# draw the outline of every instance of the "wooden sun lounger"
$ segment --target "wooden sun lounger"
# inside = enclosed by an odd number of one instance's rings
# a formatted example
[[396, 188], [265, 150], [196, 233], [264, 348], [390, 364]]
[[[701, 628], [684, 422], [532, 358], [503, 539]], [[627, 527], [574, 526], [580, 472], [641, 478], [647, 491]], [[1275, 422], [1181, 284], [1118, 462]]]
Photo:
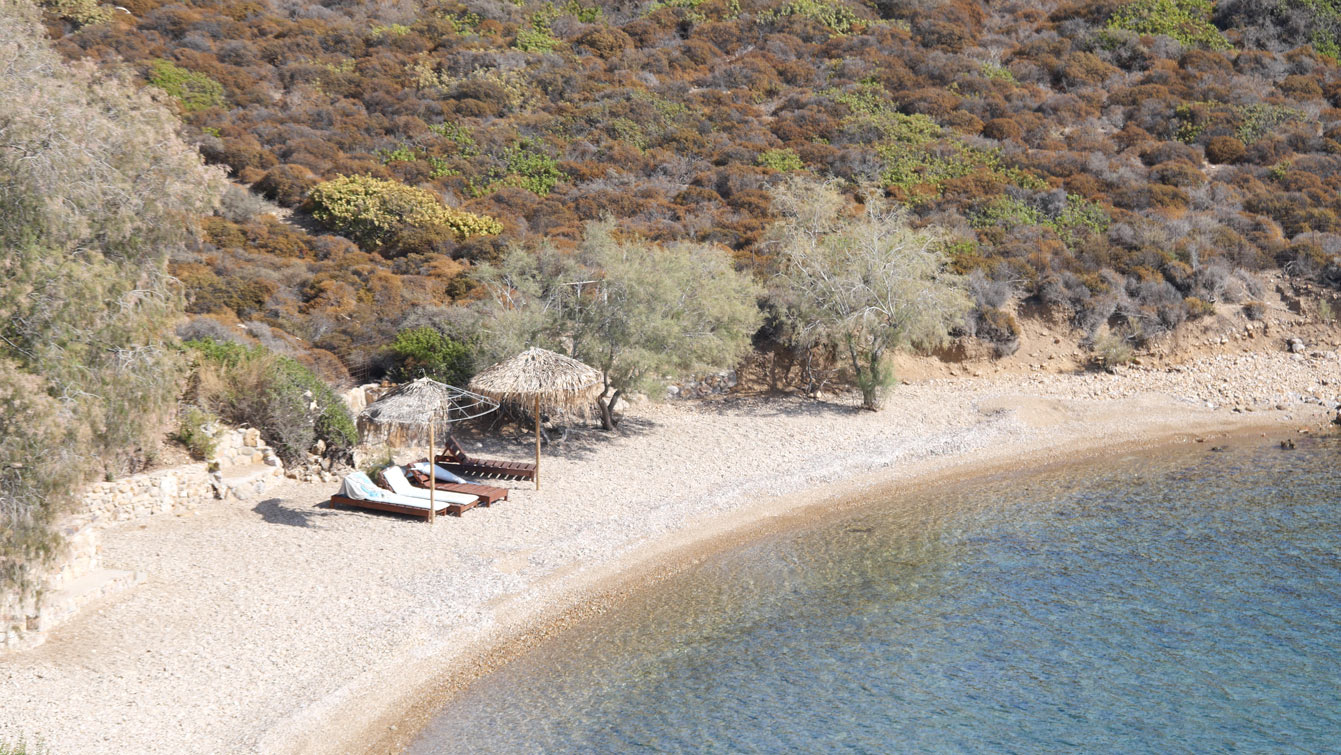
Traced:
[[[481, 496], [474, 501], [467, 503], [448, 503], [435, 501], [435, 505], [438, 506], [438, 513], [445, 513], [455, 516], [461, 516], [463, 512], [481, 504], [488, 505]], [[393, 492], [395, 492], [380, 473], [375, 476], [374, 480], [378, 487]], [[447, 492], [466, 493], [479, 496], [472, 491], [463, 491], [456, 490]], [[427, 519], [427, 506], [423, 510], [423, 516]], [[407, 475], [413, 482], [413, 477]]]
[[[450, 483], [438, 481], [435, 490], [479, 496], [479, 505], [488, 506], [499, 501], [507, 500], [509, 491], [507, 488], [471, 483]], [[412, 470], [407, 470], [407, 475], [413, 484], [423, 488], [428, 488], [428, 474]]]
[[[350, 498], [346, 496], [335, 494], [330, 497], [330, 503], [339, 505], [384, 511], [408, 515], [427, 519], [429, 515], [428, 507], [415, 507], [401, 506], [396, 504]], [[450, 504], [445, 502], [436, 504], [437, 514], [451, 514], [459, 517], [463, 511], [473, 507], [476, 503], [464, 504]]]
[[531, 462], [518, 462], [473, 458], [449, 435], [445, 442], [443, 453], [436, 458], [436, 463], [453, 472], [488, 479], [534, 481], [536, 474], [536, 464]]

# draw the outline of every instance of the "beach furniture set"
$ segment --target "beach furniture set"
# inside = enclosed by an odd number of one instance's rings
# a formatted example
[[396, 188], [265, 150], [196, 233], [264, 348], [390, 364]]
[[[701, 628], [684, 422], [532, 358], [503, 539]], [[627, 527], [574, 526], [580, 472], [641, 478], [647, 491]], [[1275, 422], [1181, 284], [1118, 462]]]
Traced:
[[[457, 516], [477, 506], [486, 506], [507, 499], [508, 488], [475, 483], [458, 475], [464, 474], [483, 479], [525, 481], [534, 479], [536, 468], [534, 464], [475, 458], [468, 455], [456, 441], [449, 436], [443, 453], [435, 457], [431, 476], [428, 460], [422, 460], [403, 467], [394, 465], [382, 469], [375, 481], [364, 472], [354, 472], [344, 478], [340, 490], [329, 498], [332, 504], [403, 514], [428, 519], [433, 514], [447, 514]], [[433, 487], [432, 506], [435, 511], [430, 512], [430, 483]]]

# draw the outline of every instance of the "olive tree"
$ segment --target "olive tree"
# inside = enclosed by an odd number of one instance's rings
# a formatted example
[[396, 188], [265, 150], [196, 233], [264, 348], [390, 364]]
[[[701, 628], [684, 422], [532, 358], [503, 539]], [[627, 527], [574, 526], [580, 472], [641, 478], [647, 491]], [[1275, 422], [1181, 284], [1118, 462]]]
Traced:
[[970, 304], [962, 277], [949, 272], [934, 231], [911, 228], [902, 212], [878, 196], [869, 196], [860, 215], [846, 215], [846, 203], [833, 184], [795, 178], [774, 189], [774, 206], [783, 217], [770, 231], [770, 242], [776, 246], [781, 267], [778, 279], [781, 294], [791, 302], [796, 331], [803, 342], [833, 344], [847, 363], [860, 390], [864, 408], [876, 410], [894, 377], [888, 358], [892, 350], [911, 345], [932, 346], [944, 341], [952, 327], [962, 323]]
[[718, 246], [682, 242], [659, 246], [636, 238], [618, 238], [610, 222], [589, 224], [576, 251], [567, 254], [547, 246], [538, 250], [514, 249], [496, 267], [483, 268], [478, 275], [488, 293], [481, 343], [489, 358], [496, 359], [535, 343], [562, 351], [601, 370], [605, 382], [598, 403], [604, 429], [615, 429], [619, 419], [616, 411], [620, 398], [629, 391], [650, 391], [663, 386], [667, 379], [734, 366], [745, 352], [759, 323], [758, 286], [748, 275], [736, 271], [727, 253]]
[[88, 475], [120, 473], [152, 451], [160, 422], [175, 401], [181, 373], [168, 341], [183, 308], [179, 288], [166, 272], [167, 256], [191, 240], [195, 216], [211, 211], [222, 191], [221, 173], [205, 167], [199, 154], [177, 136], [177, 119], [152, 94], [121, 80], [95, 76], [89, 67], [67, 64], [49, 46], [31, 4], [0, 1], [0, 169], [0, 433], [0, 591], [23, 583], [27, 565], [51, 553], [57, 540], [50, 528], [52, 515]]

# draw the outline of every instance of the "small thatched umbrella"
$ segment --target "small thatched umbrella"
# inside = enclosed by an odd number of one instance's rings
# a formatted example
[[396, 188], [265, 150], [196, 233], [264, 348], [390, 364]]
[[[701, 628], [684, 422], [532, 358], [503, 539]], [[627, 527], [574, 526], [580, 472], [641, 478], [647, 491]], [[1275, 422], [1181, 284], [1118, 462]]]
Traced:
[[533, 347], [477, 374], [470, 384], [472, 390], [501, 402], [513, 402], [532, 409], [535, 415], [536, 433], [535, 447], [536, 465], [535, 484], [539, 490], [539, 478], [542, 412], [585, 415], [602, 389], [602, 375], [598, 370], [572, 358], [547, 350]]
[[[428, 451], [430, 484], [436, 479], [434, 464], [434, 423], [441, 420], [449, 422], [466, 420], [486, 414], [498, 408], [498, 403], [490, 398], [427, 378], [422, 377], [391, 390], [361, 412], [360, 416], [380, 425], [427, 426], [429, 430]], [[429, 484], [429, 523], [435, 519], [435, 485]]]

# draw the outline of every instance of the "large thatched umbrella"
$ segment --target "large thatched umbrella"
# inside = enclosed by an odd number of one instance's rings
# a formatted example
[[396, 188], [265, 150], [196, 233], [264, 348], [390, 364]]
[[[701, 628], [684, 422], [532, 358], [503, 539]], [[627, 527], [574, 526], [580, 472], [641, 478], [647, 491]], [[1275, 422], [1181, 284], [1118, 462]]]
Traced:
[[534, 347], [478, 373], [469, 385], [472, 390], [501, 402], [513, 402], [534, 411], [536, 429], [535, 453], [536, 459], [535, 484], [539, 490], [541, 412], [585, 415], [602, 389], [602, 375], [598, 370], [572, 358], [547, 350]]
[[[422, 377], [389, 391], [361, 412], [359, 416], [379, 425], [394, 425], [420, 427], [427, 425], [429, 430], [428, 449], [430, 483], [436, 479], [432, 466], [434, 458], [434, 426], [437, 421], [455, 422], [478, 417], [497, 409], [498, 403], [493, 399], [424, 377]], [[433, 523], [435, 515], [435, 485], [429, 484], [429, 522]]]

